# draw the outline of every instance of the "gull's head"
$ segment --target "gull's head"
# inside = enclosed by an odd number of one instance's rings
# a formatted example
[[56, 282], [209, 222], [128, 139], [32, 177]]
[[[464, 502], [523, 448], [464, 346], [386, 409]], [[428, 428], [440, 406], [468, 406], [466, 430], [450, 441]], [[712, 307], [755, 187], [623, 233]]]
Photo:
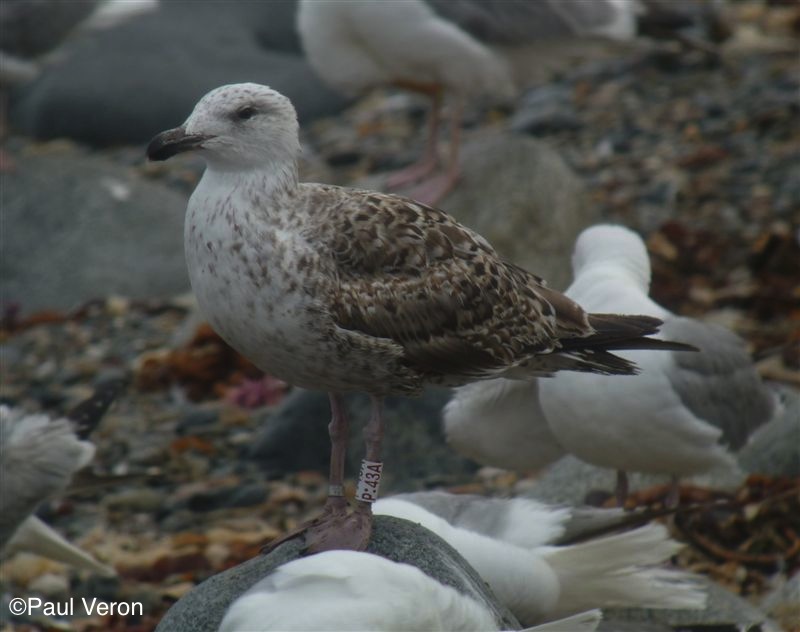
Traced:
[[598, 270], [608, 273], [614, 272], [632, 277], [645, 292], [649, 287], [651, 272], [649, 257], [643, 240], [634, 231], [619, 225], [602, 224], [588, 227], [581, 233], [576, 241], [572, 259], [573, 274], [576, 279], [581, 275]]
[[226, 85], [212, 90], [199, 101], [186, 121], [179, 127], [158, 134], [150, 143], [146, 153], [150, 160], [163, 161], [179, 153], [191, 151], [203, 156], [211, 168], [229, 171], [259, 169], [283, 169], [294, 165], [300, 152], [296, 111], [288, 98], [267, 86], [251, 83]]

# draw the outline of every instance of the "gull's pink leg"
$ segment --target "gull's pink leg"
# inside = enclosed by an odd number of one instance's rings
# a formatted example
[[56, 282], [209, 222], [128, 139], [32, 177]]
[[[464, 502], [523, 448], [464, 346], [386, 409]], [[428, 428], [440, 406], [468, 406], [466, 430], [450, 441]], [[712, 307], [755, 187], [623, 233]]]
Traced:
[[[307, 549], [312, 552], [325, 551], [324, 544], [329, 538], [328, 532], [338, 529], [342, 519], [346, 519], [348, 506], [343, 489], [346, 452], [349, 426], [342, 395], [335, 393], [329, 393], [332, 415], [332, 419], [328, 426], [331, 443], [331, 453], [328, 497], [320, 516], [308, 522], [304, 523], [277, 540], [269, 543], [264, 549], [263, 553], [268, 553], [284, 542], [305, 533]], [[331, 546], [327, 548], [349, 548]]]
[[439, 125], [441, 118], [441, 109], [442, 95], [441, 90], [437, 89], [426, 93], [431, 97], [431, 110], [429, 114], [429, 125], [425, 151], [420, 160], [405, 168], [391, 173], [387, 179], [386, 183], [387, 189], [395, 189], [418, 181], [436, 171], [439, 166], [439, 159], [437, 146]]
[[617, 505], [620, 507], [624, 507], [628, 496], [629, 488], [627, 473], [623, 470], [617, 470], [616, 475], [616, 490], [615, 490]]
[[332, 413], [332, 419], [328, 427], [331, 444], [331, 451], [328, 498], [342, 498], [344, 494], [343, 489], [346, 452], [349, 426], [342, 396], [338, 394], [329, 394]]
[[1, 148], [0, 149], [0, 172], [11, 172], [15, 170], [16, 164], [10, 153]]
[[348, 514], [346, 501], [343, 496], [344, 469], [347, 439], [347, 421], [341, 396], [331, 393], [332, 420], [329, 426], [332, 445], [328, 499], [321, 515], [310, 522], [300, 526], [276, 542], [270, 543], [264, 552], [269, 552], [285, 541], [303, 535], [305, 539], [305, 553], [313, 553], [338, 549], [362, 551], [367, 548], [372, 528], [372, 518], [371, 503], [376, 501], [382, 465], [379, 460], [384, 427], [382, 413], [382, 399], [373, 395], [371, 418], [364, 431], [367, 449], [360, 476], [357, 494], [357, 507]]
[[384, 421], [382, 412], [383, 400], [376, 396], [371, 396], [371, 417], [364, 430], [366, 450], [365, 458], [362, 464], [356, 496], [356, 506], [353, 516], [356, 520], [354, 525], [359, 531], [366, 549], [371, 533], [373, 519], [371, 505], [377, 500], [382, 469], [381, 454], [381, 447], [384, 434]]
[[[3, 89], [0, 93], [0, 141], [4, 142], [8, 132], [7, 116], [8, 108], [8, 93]], [[0, 147], [0, 172], [11, 172], [15, 170], [16, 166], [14, 159], [6, 150]]]
[[672, 475], [667, 495], [666, 495], [664, 503], [665, 507], [671, 509], [677, 508], [680, 503], [680, 486], [679, 477], [676, 475]]
[[383, 399], [376, 396], [371, 396], [371, 417], [367, 425], [364, 430], [364, 435], [366, 447], [366, 460], [375, 462], [379, 462], [384, 431], [384, 422], [382, 413]]
[[[366, 456], [362, 464], [356, 496], [356, 508], [348, 515], [337, 515], [320, 527], [312, 528], [306, 538], [306, 550], [311, 553], [335, 549], [343, 549], [361, 551], [366, 549], [371, 535], [373, 519], [371, 505], [377, 499], [382, 467], [380, 460], [381, 444], [384, 432], [384, 424], [382, 414], [382, 399], [372, 395], [372, 410], [370, 419], [364, 430], [366, 449]], [[332, 459], [332, 480], [333, 476], [334, 464]]]
[[445, 172], [427, 179], [409, 192], [408, 196], [423, 203], [433, 206], [443, 199], [455, 186], [461, 175], [461, 170], [459, 156], [461, 136], [461, 126], [462, 106], [459, 102], [455, 106], [450, 123], [451, 127], [450, 134], [451, 140], [450, 144], [447, 168]]

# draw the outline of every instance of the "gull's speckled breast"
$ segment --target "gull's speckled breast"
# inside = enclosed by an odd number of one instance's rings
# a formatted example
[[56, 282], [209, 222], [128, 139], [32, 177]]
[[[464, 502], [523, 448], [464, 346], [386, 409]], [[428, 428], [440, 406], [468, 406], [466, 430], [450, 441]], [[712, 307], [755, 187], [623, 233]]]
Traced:
[[215, 330], [232, 346], [266, 372], [299, 386], [336, 391], [415, 392], [420, 388], [418, 378], [406, 384], [409, 372], [396, 366], [400, 352], [378, 343], [371, 349], [352, 333], [339, 329], [331, 319], [323, 299], [331, 294], [330, 266], [324, 251], [305, 237], [301, 225], [304, 202], [295, 191], [266, 199], [263, 193], [271, 188], [239, 175], [207, 171], [190, 200], [185, 223], [185, 251], [190, 280], [201, 310]]

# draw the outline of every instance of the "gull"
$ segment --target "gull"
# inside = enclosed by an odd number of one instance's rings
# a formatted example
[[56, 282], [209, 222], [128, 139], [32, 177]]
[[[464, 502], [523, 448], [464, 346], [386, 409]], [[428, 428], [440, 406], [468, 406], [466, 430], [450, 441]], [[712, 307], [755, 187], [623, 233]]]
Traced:
[[[693, 354], [634, 351], [619, 354], [639, 365], [639, 374], [612, 380], [597, 380], [593, 376], [561, 373], [549, 380], [514, 385], [511, 392], [505, 380], [482, 382], [457, 390], [444, 411], [444, 423], [450, 441], [483, 462], [512, 469], [527, 469], [548, 464], [536, 439], [541, 436], [588, 463], [617, 470], [617, 502], [624, 505], [628, 487], [626, 470], [671, 475], [673, 479], [667, 503], [674, 506], [678, 500], [677, 477], [703, 473], [718, 467], [734, 467], [732, 452], [744, 446], [753, 430], [773, 417], [777, 398], [760, 379], [741, 339], [727, 329], [673, 314], [649, 298], [650, 266], [645, 244], [638, 235], [623, 226], [599, 225], [586, 229], [576, 241], [573, 258], [574, 281], [565, 293], [587, 310], [601, 310], [607, 307], [651, 315], [664, 321], [660, 334], [695, 345], [701, 352]], [[493, 439], [484, 429], [493, 428], [494, 446], [485, 445]], [[530, 465], [525, 465], [525, 453], [530, 454]], [[525, 408], [513, 405], [523, 400]], [[473, 441], [479, 432], [481, 444]]]
[[464, 456], [486, 466], [521, 472], [540, 471], [568, 453], [550, 429], [539, 402], [539, 383], [535, 380], [498, 379], [477, 382], [457, 388], [442, 412], [443, 427], [448, 444]]
[[[219, 628], [220, 632], [285, 630], [330, 632], [350, 630], [444, 632], [486, 632], [499, 629], [492, 612], [472, 598], [431, 578], [415, 566], [391, 561], [378, 555], [352, 551], [326, 551], [314, 556], [297, 559], [280, 566], [231, 604]], [[593, 632], [602, 617], [599, 611], [593, 610], [542, 627], [528, 628], [526, 632]]]
[[[591, 371], [614, 375], [635, 372], [635, 366], [608, 351], [626, 348], [687, 349], [685, 345], [646, 338], [661, 324], [654, 317], [589, 314], [529, 272], [502, 260], [487, 241], [444, 212], [403, 197], [314, 183], [299, 183], [296, 164], [300, 150], [296, 112], [288, 98], [265, 86], [248, 83], [223, 86], [205, 94], [183, 125], [155, 136], [146, 151], [151, 160], [165, 160], [178, 153], [192, 151], [205, 159], [207, 167], [188, 203], [184, 239], [189, 277], [202, 312], [223, 339], [267, 373], [294, 385], [328, 391], [333, 412], [329, 430], [332, 445], [329, 496], [321, 517], [287, 538], [303, 534], [309, 552], [338, 548], [365, 549], [371, 531], [371, 504], [376, 499], [382, 472], [380, 453], [383, 430], [382, 401], [388, 395], [418, 395], [426, 384], [453, 386], [491, 377], [548, 375], [561, 370]], [[348, 427], [342, 394], [362, 390], [371, 396], [371, 417], [365, 429], [366, 456], [359, 475], [356, 510], [350, 514], [343, 493], [345, 452]]]
[[[495, 499], [472, 496], [463, 497], [439, 492], [425, 492], [381, 499], [375, 503], [374, 513], [402, 518], [417, 523], [438, 535], [456, 549], [473, 567], [489, 585], [496, 596], [525, 625], [533, 625], [595, 608], [630, 607], [683, 609], [703, 609], [707, 600], [697, 577], [687, 572], [666, 568], [661, 565], [684, 546], [671, 539], [664, 525], [653, 523], [625, 532], [606, 535], [568, 546], [553, 546], [554, 542], [563, 535], [571, 513], [571, 509], [552, 507], [527, 499]], [[439, 511], [451, 515], [450, 521], [435, 512]], [[495, 522], [489, 516], [502, 519]]]
[[663, 319], [661, 335], [688, 342], [701, 350], [697, 354], [630, 352], [621, 354], [640, 366], [640, 374], [606, 382], [561, 375], [556, 381], [540, 383], [540, 403], [556, 439], [571, 453], [590, 464], [618, 470], [618, 500], [622, 505], [627, 491], [626, 470], [672, 475], [672, 486], [666, 503], [674, 506], [678, 500], [678, 476], [690, 476], [721, 468], [736, 467], [732, 453], [745, 445], [751, 433], [774, 416], [777, 396], [760, 380], [742, 339], [723, 327], [675, 315], [649, 298], [650, 264], [645, 244], [637, 234], [623, 226], [603, 225], [587, 228], [576, 241], [573, 257], [574, 281], [566, 293], [587, 309], [598, 310], [610, 305]]
[[464, 100], [488, 97], [495, 102], [509, 100], [515, 93], [514, 73], [498, 47], [518, 48], [529, 43], [596, 35], [629, 40], [635, 33], [634, 4], [628, 0], [536, 0], [506, 0], [502, 2], [477, 2], [473, 0], [454, 0], [426, 2], [419, 0], [385, 1], [339, 0], [332, 2], [300, 0], [297, 19], [298, 31], [308, 60], [323, 80], [342, 92], [353, 95], [377, 86], [393, 86], [421, 93], [431, 98], [431, 110], [426, 148], [420, 161], [389, 178], [388, 187], [395, 188], [427, 178], [440, 169], [436, 145], [443, 98], [452, 97], [455, 103], [450, 124], [450, 149], [445, 169], [414, 190], [412, 197], [433, 205], [452, 189], [460, 175], [459, 154], [461, 114]]
[[64, 417], [54, 419], [44, 414], [28, 414], [18, 409], [0, 406], [0, 548], [5, 556], [17, 551], [26, 551], [106, 576], [114, 576], [116, 572], [73, 545], [32, 513], [42, 501], [64, 491], [75, 472], [89, 464], [94, 457], [95, 447], [91, 442], [85, 440], [121, 389], [122, 381], [110, 381], [98, 387], [94, 395], [81, 403]]

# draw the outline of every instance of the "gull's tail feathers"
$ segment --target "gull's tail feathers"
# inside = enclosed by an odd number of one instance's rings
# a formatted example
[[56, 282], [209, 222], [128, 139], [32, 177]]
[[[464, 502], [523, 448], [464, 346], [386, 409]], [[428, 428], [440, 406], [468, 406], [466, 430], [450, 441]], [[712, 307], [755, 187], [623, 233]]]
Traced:
[[469, 494], [455, 494], [439, 491], [426, 491], [401, 494], [391, 497], [395, 500], [410, 502], [431, 512], [447, 521], [450, 525], [518, 546], [529, 549], [555, 542], [565, 534], [565, 524], [572, 518], [573, 508], [549, 506], [534, 499], [526, 498], [501, 499]]
[[81, 439], [87, 439], [91, 433], [95, 429], [106, 412], [111, 405], [127, 386], [127, 381], [123, 379], [110, 379], [97, 386], [94, 393], [88, 398], [82, 401], [69, 411], [66, 416], [73, 424], [76, 435]]
[[116, 571], [111, 567], [101, 563], [89, 554], [71, 543], [50, 527], [35, 516], [29, 516], [19, 527], [9, 541], [6, 548], [6, 552], [24, 551], [66, 564], [75, 568], [92, 572], [107, 577], [112, 577], [117, 575]]
[[561, 592], [553, 616], [582, 611], [601, 604], [605, 607], [638, 607], [672, 609], [704, 609], [706, 602], [706, 595], [701, 583], [693, 574], [660, 566], [665, 561], [681, 549], [682, 545], [670, 538], [665, 527], [658, 524], [649, 524], [635, 530], [609, 536], [566, 547], [554, 547], [540, 552], [559, 578]]
[[520, 632], [593, 632], [597, 629], [603, 618], [601, 610], [597, 609], [593, 609], [585, 612], [553, 621], [531, 627], [525, 628]]
[[490, 587], [499, 600], [525, 625], [537, 623], [548, 618], [559, 597], [558, 577], [548, 563], [536, 552], [463, 528], [457, 527], [413, 502], [392, 497], [380, 500], [373, 505], [375, 515], [390, 515], [417, 523], [440, 537], [460, 553]]

